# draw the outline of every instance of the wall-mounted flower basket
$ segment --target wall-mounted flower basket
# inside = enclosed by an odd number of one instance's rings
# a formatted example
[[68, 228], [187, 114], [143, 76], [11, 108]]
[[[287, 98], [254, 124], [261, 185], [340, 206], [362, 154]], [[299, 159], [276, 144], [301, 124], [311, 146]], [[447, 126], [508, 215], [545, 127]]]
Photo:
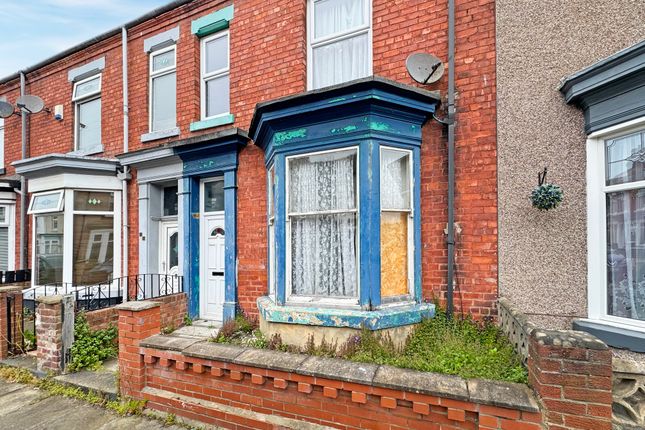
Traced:
[[546, 183], [547, 168], [545, 167], [543, 172], [538, 173], [538, 186], [534, 188], [531, 194], [531, 199], [533, 206], [540, 210], [547, 210], [554, 209], [563, 201], [563, 191], [559, 186], [550, 183]]

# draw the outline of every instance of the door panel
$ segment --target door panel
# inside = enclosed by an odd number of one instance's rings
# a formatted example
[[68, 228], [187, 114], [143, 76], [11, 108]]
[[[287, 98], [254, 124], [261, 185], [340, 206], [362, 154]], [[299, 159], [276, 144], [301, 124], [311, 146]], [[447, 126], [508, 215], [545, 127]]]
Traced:
[[224, 277], [225, 265], [225, 245], [224, 214], [206, 215], [204, 221], [203, 237], [204, 244], [202, 256], [202, 278], [205, 282], [201, 283], [201, 317], [221, 321], [223, 316], [223, 306], [225, 298], [225, 281]]

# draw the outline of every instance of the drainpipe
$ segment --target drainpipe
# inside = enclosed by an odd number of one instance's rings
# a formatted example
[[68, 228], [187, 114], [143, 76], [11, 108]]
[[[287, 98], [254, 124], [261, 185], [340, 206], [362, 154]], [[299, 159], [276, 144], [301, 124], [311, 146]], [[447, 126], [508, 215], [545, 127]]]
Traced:
[[[128, 180], [130, 176], [127, 165], [121, 174], [122, 186], [122, 275], [122, 279], [125, 279], [123, 301], [128, 301], [128, 284], [127, 279], [129, 266], [128, 263], [129, 234], [128, 213]], [[129, 152], [129, 127], [128, 104], [128, 70], [127, 47], [127, 28], [121, 27], [122, 39], [122, 65], [123, 117], [123, 153]]]
[[[19, 241], [20, 250], [19, 259], [19, 268], [24, 270], [27, 260], [27, 240], [26, 242], [27, 202], [28, 195], [27, 188], [27, 181], [25, 177], [21, 175], [21, 203], [20, 218]], [[28, 115], [21, 109], [21, 160], [27, 159], [28, 132], [27, 134], [28, 120]], [[21, 71], [20, 74], [20, 93], [22, 97], [26, 94], [26, 80], [25, 73]]]
[[447, 279], [447, 314], [450, 319], [453, 313], [453, 287], [454, 283], [455, 247], [454, 227], [455, 217], [455, 69], [455, 0], [448, 0], [448, 214], [447, 237], [448, 264]]

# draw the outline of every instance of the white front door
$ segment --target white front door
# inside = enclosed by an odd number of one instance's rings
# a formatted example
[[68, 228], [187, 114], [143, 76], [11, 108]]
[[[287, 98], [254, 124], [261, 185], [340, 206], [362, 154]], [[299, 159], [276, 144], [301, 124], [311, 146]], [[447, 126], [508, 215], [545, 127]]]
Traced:
[[202, 275], [200, 285], [200, 301], [201, 309], [200, 314], [201, 318], [211, 320], [222, 321], [223, 315], [223, 306], [225, 298], [225, 280], [224, 276], [225, 266], [225, 243], [224, 214], [205, 215], [203, 223], [204, 227], [202, 235], [203, 246], [201, 255]]
[[161, 222], [161, 228], [159, 254], [159, 273], [163, 274], [174, 275], [178, 274], [178, 253], [179, 249], [177, 221]]

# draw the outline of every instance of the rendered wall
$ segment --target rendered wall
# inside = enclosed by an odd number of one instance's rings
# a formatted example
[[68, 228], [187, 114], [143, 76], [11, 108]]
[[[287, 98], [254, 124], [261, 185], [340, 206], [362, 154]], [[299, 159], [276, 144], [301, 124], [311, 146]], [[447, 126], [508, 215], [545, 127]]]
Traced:
[[[592, 2], [581, 0], [535, 2], [531, 0], [500, 0], [496, 2], [497, 48], [499, 232], [499, 281], [500, 295], [509, 298], [525, 313], [545, 326], [569, 328], [572, 317], [586, 317], [587, 307], [585, 141], [583, 113], [575, 107], [566, 105], [557, 87], [560, 79], [645, 38], [645, 3], [641, 1]], [[528, 196], [537, 183], [537, 173], [546, 166], [549, 170], [548, 180], [563, 187], [564, 201], [560, 208], [544, 213], [532, 208]]]

